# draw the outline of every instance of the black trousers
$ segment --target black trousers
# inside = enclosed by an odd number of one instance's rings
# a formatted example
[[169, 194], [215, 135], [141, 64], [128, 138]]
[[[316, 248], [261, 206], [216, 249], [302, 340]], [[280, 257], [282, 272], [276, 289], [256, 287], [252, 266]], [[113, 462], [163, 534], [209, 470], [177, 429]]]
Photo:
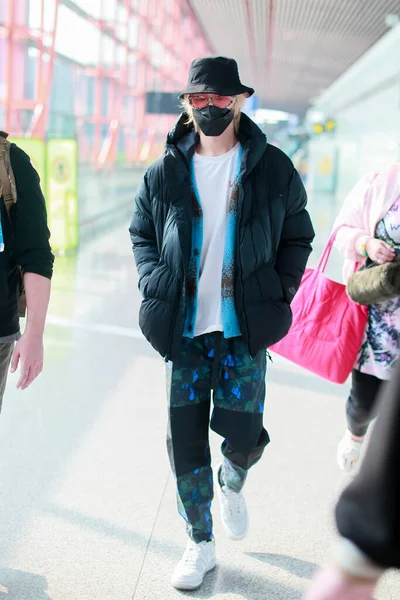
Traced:
[[341, 535], [355, 544], [374, 562], [384, 567], [400, 568], [400, 361], [398, 361], [391, 379], [382, 386], [378, 401], [379, 405], [379, 415], [359, 473], [342, 495], [336, 510], [336, 520]]
[[364, 437], [371, 422], [377, 416], [378, 404], [377, 400], [382, 384], [386, 383], [374, 376], [362, 373], [358, 370], [353, 370], [352, 375], [352, 387], [347, 401], [346, 410], [348, 427], [352, 434], [359, 437]]

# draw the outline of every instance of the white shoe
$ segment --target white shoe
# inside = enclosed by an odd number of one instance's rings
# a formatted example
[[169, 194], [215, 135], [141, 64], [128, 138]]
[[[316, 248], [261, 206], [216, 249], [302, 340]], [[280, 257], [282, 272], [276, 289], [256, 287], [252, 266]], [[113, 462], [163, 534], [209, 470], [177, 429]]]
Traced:
[[242, 492], [236, 493], [227, 486], [218, 485], [219, 493], [221, 518], [223, 527], [226, 534], [231, 540], [239, 541], [245, 538], [248, 532], [249, 526], [248, 512], [245, 500]]
[[181, 590], [194, 590], [198, 588], [202, 585], [205, 575], [216, 567], [216, 561], [215, 544], [214, 540], [197, 544], [190, 539], [182, 558], [176, 567], [172, 576], [171, 581], [174, 588]]
[[350, 473], [355, 469], [360, 458], [361, 449], [363, 442], [354, 440], [351, 436], [351, 432], [347, 430], [345, 435], [338, 445], [337, 453], [337, 457], [339, 468], [343, 471]]

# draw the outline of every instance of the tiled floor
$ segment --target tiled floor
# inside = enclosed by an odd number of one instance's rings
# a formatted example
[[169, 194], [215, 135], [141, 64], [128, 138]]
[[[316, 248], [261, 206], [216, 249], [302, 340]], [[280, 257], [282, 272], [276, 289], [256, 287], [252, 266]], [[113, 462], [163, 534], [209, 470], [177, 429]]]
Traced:
[[[170, 573], [185, 544], [184, 527], [176, 513], [173, 482], [169, 472], [164, 440], [166, 424], [163, 364], [138, 333], [137, 315], [140, 300], [126, 226], [83, 247], [76, 258], [58, 259], [46, 341], [45, 373], [31, 389], [23, 393], [15, 391], [16, 377], [11, 377], [0, 422], [0, 598], [15, 600], [170, 600], [183, 596], [169, 586]], [[266, 419], [272, 442], [260, 464], [252, 471], [246, 491], [251, 517], [251, 532], [245, 541], [235, 545], [226, 540], [216, 517], [216, 533], [219, 567], [192, 597], [217, 600], [300, 600], [314, 570], [327, 559], [333, 535], [331, 506], [346, 480], [337, 470], [334, 454], [343, 429], [343, 403], [347, 389], [333, 386], [278, 360], [270, 367]], [[400, 598], [400, 577], [391, 575], [384, 580], [376, 600]], [[214, 460], [218, 461], [218, 440], [213, 436]]]

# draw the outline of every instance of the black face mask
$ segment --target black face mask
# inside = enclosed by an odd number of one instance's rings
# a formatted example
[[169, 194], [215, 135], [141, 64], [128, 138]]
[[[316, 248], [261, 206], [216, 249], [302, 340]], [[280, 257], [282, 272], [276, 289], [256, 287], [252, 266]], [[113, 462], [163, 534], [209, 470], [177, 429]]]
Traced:
[[204, 135], [209, 136], [216, 137], [221, 135], [231, 123], [234, 117], [234, 113], [233, 110], [220, 108], [210, 105], [202, 109], [193, 109], [194, 118]]

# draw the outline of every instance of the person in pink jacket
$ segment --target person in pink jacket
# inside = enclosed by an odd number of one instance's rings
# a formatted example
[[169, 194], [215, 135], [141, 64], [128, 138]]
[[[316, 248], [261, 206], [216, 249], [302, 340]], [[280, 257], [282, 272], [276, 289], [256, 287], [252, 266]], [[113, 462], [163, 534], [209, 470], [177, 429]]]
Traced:
[[[336, 238], [336, 246], [345, 258], [344, 271], [345, 284], [350, 274], [369, 260], [378, 264], [383, 264], [394, 259], [400, 252], [400, 164], [394, 164], [381, 173], [373, 173], [366, 176], [357, 184], [346, 199], [333, 228], [339, 228]], [[347, 472], [352, 471], [358, 463], [360, 452], [368, 427], [376, 415], [376, 401], [382, 382], [390, 379], [395, 361], [400, 357], [400, 297], [392, 300], [369, 306], [367, 326], [352, 374], [352, 385], [346, 408], [347, 420], [347, 430], [338, 447], [338, 462], [341, 469]]]

